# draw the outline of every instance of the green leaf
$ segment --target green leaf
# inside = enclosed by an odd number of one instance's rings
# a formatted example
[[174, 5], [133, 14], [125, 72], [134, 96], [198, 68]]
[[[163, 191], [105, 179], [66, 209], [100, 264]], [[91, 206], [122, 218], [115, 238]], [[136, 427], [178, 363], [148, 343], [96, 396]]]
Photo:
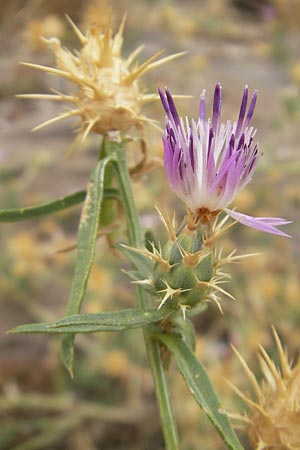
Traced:
[[163, 334], [153, 335], [160, 340], [168, 349], [173, 354], [179, 370], [184, 378], [189, 389], [196, 401], [204, 411], [229, 449], [232, 450], [244, 450], [233, 429], [226, 413], [222, 408], [221, 404], [210, 379], [203, 367], [189, 347], [179, 336]]
[[[23, 208], [10, 209], [0, 210], [0, 222], [15, 222], [19, 221], [30, 220], [42, 216], [53, 214], [76, 205], [83, 202], [86, 197], [86, 191], [82, 190], [67, 196], [61, 197], [53, 201], [35, 206]], [[114, 188], [109, 188], [104, 191], [103, 197], [108, 199], [113, 198], [119, 199], [120, 197], [118, 190]]]
[[181, 311], [177, 311], [172, 318], [172, 323], [174, 327], [174, 331], [175, 333], [180, 335], [182, 340], [186, 343], [186, 344], [193, 352], [195, 351], [196, 343], [196, 335], [195, 328], [192, 322], [188, 317], [184, 317], [183, 312]]
[[187, 317], [191, 318], [203, 313], [204, 312], [207, 310], [208, 304], [207, 302], [201, 302], [203, 303], [199, 303], [192, 308], [191, 309], [187, 309], [186, 312]]
[[[116, 202], [109, 198], [103, 200], [101, 211], [100, 222], [100, 227], [104, 227], [109, 225], [114, 222], [116, 215], [117, 207]], [[112, 165], [109, 165], [106, 169], [105, 173], [104, 182], [104, 190], [111, 188], [113, 180], [114, 169]], [[100, 150], [99, 155], [99, 160], [103, 159], [108, 156], [107, 149], [107, 143], [106, 139], [103, 139]]]
[[[77, 240], [77, 258], [76, 265], [71, 287], [71, 291], [67, 308], [66, 315], [76, 314], [80, 312], [82, 302], [85, 294], [87, 282], [89, 277], [94, 257], [95, 247], [99, 225], [101, 205], [103, 198], [105, 171], [106, 167], [112, 159], [112, 157], [106, 157], [98, 162], [96, 168], [92, 171], [88, 185], [87, 192], [81, 215]], [[73, 371], [74, 349], [74, 344], [75, 334], [68, 336], [63, 336], [62, 340], [61, 351], [62, 361], [72, 376]]]
[[153, 270], [153, 264], [151, 260], [145, 255], [138, 252], [138, 249], [133, 248], [120, 243], [116, 246], [119, 251], [127, 258], [128, 258], [135, 268], [144, 278], [148, 278], [152, 276]]
[[53, 334], [70, 333], [85, 333], [109, 331], [120, 331], [126, 329], [137, 328], [154, 323], [166, 318], [172, 312], [167, 308], [162, 308], [158, 310], [154, 309], [144, 311], [140, 309], [129, 309], [118, 311], [98, 313], [96, 314], [81, 314], [65, 317], [55, 322], [49, 323], [41, 323], [22, 325], [10, 330], [10, 333], [18, 334], [23, 333], [49, 333]]
[[31, 207], [14, 209], [0, 210], [0, 222], [14, 222], [33, 219], [34, 218], [46, 215], [52, 214], [71, 207], [83, 202], [86, 196], [86, 192], [87, 191], [83, 190], [64, 197], [59, 198], [56, 200], [46, 203]]

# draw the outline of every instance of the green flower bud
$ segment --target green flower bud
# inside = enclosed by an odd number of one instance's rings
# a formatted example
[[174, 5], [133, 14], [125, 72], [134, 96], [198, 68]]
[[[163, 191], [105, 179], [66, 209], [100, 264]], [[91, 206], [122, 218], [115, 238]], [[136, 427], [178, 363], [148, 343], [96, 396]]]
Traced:
[[[191, 307], [204, 300], [211, 289], [206, 283], [210, 281], [213, 275], [214, 269], [214, 260], [212, 252], [207, 253], [207, 250], [202, 248], [203, 243], [202, 234], [198, 229], [191, 233], [179, 235], [176, 241], [169, 241], [163, 246], [162, 253], [162, 262], [157, 261], [154, 265], [153, 276], [153, 283], [154, 289], [163, 302], [175, 307], [179, 304], [186, 305]], [[168, 265], [164, 262], [167, 261]]]
[[146, 236], [146, 246], [141, 249], [136, 249], [125, 246], [121, 246], [122, 252], [131, 260], [134, 265], [136, 270], [127, 273], [133, 281], [140, 284], [144, 289], [156, 296], [161, 300], [160, 305], [167, 303], [172, 308], [177, 309], [192, 308], [205, 301], [214, 288], [224, 291], [216, 286], [216, 272], [214, 258], [214, 252], [203, 245], [203, 239], [201, 231], [198, 229], [192, 232], [190, 231], [184, 231], [177, 236], [173, 234], [163, 246], [150, 232]]

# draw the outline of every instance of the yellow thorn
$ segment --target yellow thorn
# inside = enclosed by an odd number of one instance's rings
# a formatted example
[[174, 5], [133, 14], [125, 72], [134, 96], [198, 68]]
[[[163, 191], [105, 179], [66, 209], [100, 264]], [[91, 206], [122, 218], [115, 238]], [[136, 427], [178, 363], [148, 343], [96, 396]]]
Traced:
[[214, 294], [210, 294], [207, 298], [207, 301], [209, 301], [209, 300], [214, 302], [218, 308], [222, 316], [223, 314], [224, 316], [224, 311], [223, 311], [221, 303], [219, 298], [213, 293]]
[[209, 281], [198, 281], [197, 284], [198, 287], [202, 287], [205, 286], [210, 287], [216, 290], [217, 290], [233, 300], [236, 300], [232, 295], [223, 289], [215, 283], [213, 281], [207, 282]]
[[65, 158], [69, 157], [71, 154], [79, 144], [80, 142], [81, 137], [80, 133], [78, 133], [75, 138], [73, 142], [68, 147], [65, 153]]
[[90, 132], [95, 124], [98, 120], [99, 119], [97, 116], [96, 118], [90, 121], [89, 122], [87, 126], [82, 134], [80, 138], [80, 141], [83, 142], [87, 137]]
[[139, 254], [141, 254], [149, 258], [154, 262], [158, 262], [163, 268], [164, 270], [168, 271], [171, 267], [168, 261], [163, 258], [161, 252], [161, 248], [159, 252], [155, 247], [153, 242], [152, 244], [151, 242], [153, 252], [150, 251], [145, 248], [137, 248], [125, 245], [126, 244], [121, 244], [121, 246]]
[[127, 16], [127, 13], [125, 13], [122, 20], [117, 33], [115, 34], [113, 42], [113, 47], [115, 56], [120, 56], [122, 48], [123, 42], [123, 34], [126, 20]]
[[69, 16], [67, 13], [65, 16], [79, 40], [81, 44], [85, 45], [88, 41], [88, 40], [80, 30], [75, 24]]
[[271, 384], [271, 380], [269, 377], [271, 374], [271, 376], [275, 382], [278, 388], [282, 388], [282, 385], [283, 381], [274, 363], [271, 359], [262, 345], [258, 345], [262, 356], [261, 358], [261, 362], [263, 361], [267, 370], [264, 371], [265, 376], [268, 377]]
[[[136, 284], [143, 285], [153, 286], [153, 283], [151, 279], [145, 279], [143, 280], [135, 280], [131, 281], [132, 284]], [[126, 275], [126, 271], [125, 270], [121, 270], [125, 273]]]
[[235, 225], [239, 221], [234, 221], [230, 223], [223, 228], [222, 228], [224, 224], [225, 224], [229, 217], [230, 216], [226, 216], [220, 223], [215, 226], [213, 226], [213, 231], [212, 236], [211, 236], [204, 240], [204, 245], [209, 246], [226, 233], [229, 229]]
[[288, 360], [287, 354], [284, 352], [279, 336], [273, 324], [272, 326], [272, 330], [275, 341], [277, 348], [280, 360], [280, 362], [283, 378], [288, 378], [289, 377], [291, 373], [290, 366]]
[[130, 65], [134, 60], [141, 52], [144, 48], [145, 46], [143, 45], [141, 45], [135, 49], [129, 56], [127, 59], [126, 64], [128, 68]]
[[273, 376], [265, 360], [262, 356], [263, 355], [259, 354], [258, 357], [259, 362], [261, 371], [264, 376], [265, 381], [267, 382], [270, 389], [274, 392], [280, 389], [278, 389], [276, 381]]
[[252, 372], [244, 359], [235, 347], [231, 344], [231, 347], [237, 357], [242, 365], [251, 384], [253, 388], [256, 395], [257, 399], [260, 399], [262, 396], [262, 392], [253, 372]]
[[73, 75], [68, 72], [58, 69], [51, 67], [41, 65], [37, 64], [22, 62], [19, 63], [23, 65], [32, 68], [47, 72], [48, 73], [59, 76], [69, 79], [73, 79], [74, 77]]
[[[144, 94], [142, 100], [142, 104], [150, 103], [151, 102], [160, 100], [160, 96], [157, 94], [153, 93], [151, 94]], [[171, 96], [175, 99], [186, 99], [193, 98], [193, 96], [189, 95], [175, 95], [177, 94]]]
[[176, 237], [176, 233], [177, 223], [176, 222], [175, 211], [172, 220], [167, 213], [167, 212], [160, 209], [158, 205], [154, 203], [155, 208], [157, 211], [161, 220], [165, 227], [168, 233], [169, 238], [173, 241], [175, 241], [177, 236]]
[[158, 131], [161, 133], [163, 132], [163, 129], [157, 125], [158, 121], [153, 119], [151, 119], [145, 116], [140, 116], [139, 119], [140, 122], [148, 123], [149, 124], [153, 127]]
[[258, 256], [261, 254], [259, 253], [251, 253], [242, 255], [238, 255], [234, 256], [236, 250], [233, 250], [229, 255], [223, 258], [222, 259], [221, 252], [220, 250], [218, 257], [216, 259], [215, 263], [215, 267], [218, 268], [226, 264], [232, 264], [236, 263], [240, 260], [249, 257]]
[[142, 98], [141, 99], [140, 103], [143, 105], [158, 100], [157, 96], [155, 95], [157, 94], [144, 94]]
[[151, 70], [174, 59], [178, 59], [177, 58], [182, 56], [186, 54], [188, 52], [184, 51], [183, 52], [175, 53], [177, 54], [170, 55], [161, 59], [161, 60], [154, 62], [150, 64], [148, 70]]
[[188, 305], [182, 304], [180, 304], [180, 308], [183, 314], [184, 321], [185, 319], [186, 321], [186, 310], [192, 308]]
[[239, 389], [228, 380], [227, 381], [227, 382], [229, 385], [240, 398], [253, 409], [259, 411], [264, 417], [269, 418], [269, 417], [265, 411], [261, 408], [261, 406], [254, 402], [250, 399]]
[[81, 113], [79, 109], [74, 109], [76, 110], [68, 111], [68, 112], [56, 117], [46, 121], [32, 129], [32, 131], [36, 131], [46, 126], [61, 120], [68, 119], [66, 118], [72, 117]]
[[[186, 265], [190, 267], [194, 267], [196, 266], [208, 256], [211, 252], [204, 250], [200, 250], [194, 253], [189, 252], [185, 250], [182, 248], [182, 254], [183, 260]], [[181, 248], [182, 246], [178, 243], [178, 244]]]
[[[250, 424], [251, 422], [251, 421], [245, 413], [245, 415], [241, 415], [237, 413], [233, 413], [227, 412], [228, 417], [233, 420], [236, 420], [244, 422], [247, 424]], [[235, 424], [234, 428], [243, 429], [244, 429], [244, 426], [242, 427], [238, 425]]]
[[165, 294], [158, 308], [159, 309], [163, 306], [166, 301], [170, 298], [172, 299], [174, 295], [180, 294], [184, 292], [191, 290], [189, 289], [184, 289], [184, 290], [180, 288], [174, 289], [168, 285], [166, 280], [163, 280], [166, 286], [166, 289], [164, 289], [157, 292], [160, 293], [165, 293]]
[[219, 222], [218, 221], [218, 217], [216, 220], [213, 225], [213, 231], [221, 230], [225, 224], [230, 218], [230, 216], [229, 215], [225, 215], [223, 219]]
[[105, 31], [104, 29], [104, 34], [102, 44], [102, 49], [101, 62], [103, 66], [108, 66], [111, 64], [112, 60], [112, 56], [111, 35], [111, 17], [112, 11], [110, 10], [109, 12]]
[[280, 377], [280, 373], [279, 375], [278, 370], [275, 365], [275, 364], [266, 351], [262, 345], [259, 345], [259, 349], [263, 357], [269, 368], [271, 372], [274, 377]]
[[165, 50], [161, 50], [155, 54], [134, 70], [128, 75], [124, 78], [123, 83], [126, 84], [132, 83], [133, 81], [147, 71], [150, 64], [161, 55], [164, 51]]
[[35, 99], [59, 101], [66, 101], [74, 103], [76, 99], [76, 97], [65, 95], [42, 94], [18, 94], [14, 96], [18, 98], [31, 99]]
[[127, 19], [128, 12], [126, 12], [123, 16], [120, 26], [119, 27], [119, 31], [118, 29], [117, 36], [118, 34], [121, 38], [123, 36], [125, 24]]

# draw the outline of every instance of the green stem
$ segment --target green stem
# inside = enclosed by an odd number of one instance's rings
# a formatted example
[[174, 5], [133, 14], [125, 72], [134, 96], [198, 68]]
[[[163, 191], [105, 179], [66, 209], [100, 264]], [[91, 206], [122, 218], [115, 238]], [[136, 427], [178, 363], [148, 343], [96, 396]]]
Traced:
[[[152, 370], [157, 398], [165, 441], [167, 450], [179, 450], [179, 441], [177, 429], [169, 395], [166, 377], [161, 357], [160, 350], [158, 343], [150, 338], [150, 331], [149, 327], [145, 327], [144, 332], [144, 337], [149, 360]], [[131, 181], [128, 170], [124, 146], [122, 143], [110, 142], [110, 150], [115, 158], [115, 162], [116, 176], [118, 180], [120, 192], [126, 216], [128, 232], [129, 244], [133, 247], [138, 248], [143, 246], [143, 241], [138, 214], [134, 200], [131, 185]], [[137, 295], [140, 307], [145, 309], [151, 306], [150, 299], [138, 285], [137, 288]]]

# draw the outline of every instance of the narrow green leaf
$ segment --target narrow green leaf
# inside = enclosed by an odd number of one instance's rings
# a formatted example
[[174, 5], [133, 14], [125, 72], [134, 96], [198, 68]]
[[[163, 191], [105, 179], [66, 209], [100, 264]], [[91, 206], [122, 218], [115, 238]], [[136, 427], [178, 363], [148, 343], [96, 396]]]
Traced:
[[118, 311], [98, 313], [96, 314], [79, 314], [62, 318], [56, 322], [48, 323], [41, 323], [22, 325], [10, 330], [10, 333], [18, 334], [23, 333], [49, 333], [53, 334], [70, 333], [85, 333], [109, 331], [120, 331], [126, 329], [139, 328], [157, 322], [166, 318], [172, 312], [167, 308], [162, 308], [158, 310], [154, 309], [144, 311], [140, 309], [129, 309]]
[[[100, 210], [103, 197], [105, 170], [108, 164], [113, 158], [107, 157], [98, 162], [96, 168], [92, 171], [88, 185], [87, 192], [81, 215], [77, 240], [77, 258], [76, 265], [71, 287], [71, 291], [67, 308], [66, 315], [79, 314], [86, 289], [86, 287], [93, 261], [100, 217]], [[71, 375], [73, 370], [74, 348], [74, 343], [75, 335], [63, 336], [62, 341], [61, 352], [62, 360]]]
[[[10, 209], [0, 210], [0, 222], [14, 222], [28, 220], [36, 218], [41, 216], [53, 214], [76, 205], [83, 202], [86, 197], [86, 191], [82, 190], [67, 196], [61, 197], [53, 201], [35, 206], [23, 208]], [[108, 199], [113, 198], [120, 198], [118, 190], [114, 188], [109, 188], [104, 191], [103, 197]]]
[[98, 313], [78, 314], [60, 319], [53, 324], [53, 328], [77, 325], [96, 325], [118, 327], [122, 327], [119, 329], [123, 329], [127, 327], [138, 326], [138, 327], [147, 324], [153, 323], [163, 319], [171, 312], [169, 308], [163, 308], [159, 309], [152, 309], [148, 310], [134, 309], [128, 309], [117, 311]]
[[181, 336], [181, 338], [186, 344], [190, 349], [193, 353], [195, 351], [196, 343], [196, 335], [195, 328], [192, 322], [188, 317], [184, 317], [182, 311], [178, 311], [172, 318], [172, 323], [174, 327], [174, 333], [175, 333]]
[[220, 401], [209, 377], [201, 364], [189, 347], [179, 336], [163, 334], [158, 334], [154, 336], [159, 339], [169, 350], [173, 354], [179, 370], [184, 378], [189, 389], [196, 401], [204, 411], [229, 449], [232, 450], [244, 450], [236, 435], [233, 429], [226, 413], [222, 408]]
[[33, 219], [34, 218], [46, 215], [52, 214], [71, 207], [83, 202], [86, 196], [86, 192], [87, 191], [83, 190], [64, 197], [59, 198], [53, 201], [35, 206], [24, 208], [0, 210], [0, 222], [14, 222]]
[[137, 271], [139, 271], [144, 278], [148, 278], [152, 276], [153, 270], [153, 264], [149, 258], [147, 256], [136, 251], [136, 249], [122, 244], [121, 243], [116, 245], [118, 249], [123, 255], [129, 259], [129, 260], [133, 265]]
[[[100, 227], [105, 227], [113, 223], [116, 217], [117, 207], [116, 202], [108, 198], [103, 198], [103, 204], [101, 210], [100, 223]], [[112, 165], [109, 165], [106, 169], [105, 173], [104, 182], [104, 190], [111, 188], [114, 176], [114, 170]], [[99, 157], [99, 160], [109, 156], [107, 150], [107, 143], [106, 139], [103, 139], [101, 146]]]

